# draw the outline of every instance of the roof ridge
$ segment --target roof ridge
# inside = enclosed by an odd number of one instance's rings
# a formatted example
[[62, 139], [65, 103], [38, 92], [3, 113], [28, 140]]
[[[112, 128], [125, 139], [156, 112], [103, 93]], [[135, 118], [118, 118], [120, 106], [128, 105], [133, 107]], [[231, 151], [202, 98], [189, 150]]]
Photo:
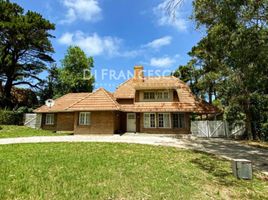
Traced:
[[118, 102], [111, 97], [112, 93], [111, 96], [108, 92], [108, 91], [101, 87], [101, 88], [98, 89], [102, 89], [104, 92], [106, 96], [108, 96], [109, 99], [112, 100], [112, 101], [117, 108], [120, 109], [120, 106]]
[[133, 80], [133, 78], [129, 78], [129, 79], [118, 85], [119, 86], [115, 89], [117, 89], [127, 83], [131, 80]]
[[[62, 96], [55, 99], [52, 98], [55, 102], [59, 100], [60, 99], [61, 99], [66, 96], [72, 93], [68, 93], [63, 95]], [[44, 107], [48, 107], [46, 105], [42, 105], [42, 106], [35, 109], [33, 110], [36, 111], [37, 111]]]
[[65, 110], [67, 110], [76, 104], [80, 102], [91, 95], [95, 93], [95, 92], [91, 93], [90, 93], [84, 97], [75, 102], [69, 106], [64, 109]]

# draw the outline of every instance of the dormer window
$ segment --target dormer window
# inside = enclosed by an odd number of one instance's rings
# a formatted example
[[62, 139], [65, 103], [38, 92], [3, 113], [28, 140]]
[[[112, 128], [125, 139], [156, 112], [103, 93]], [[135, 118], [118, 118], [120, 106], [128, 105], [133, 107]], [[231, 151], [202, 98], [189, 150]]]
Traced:
[[169, 98], [169, 92], [167, 91], [147, 91], [143, 93], [143, 96], [144, 100], [168, 100]]
[[155, 93], [153, 92], [144, 92], [144, 99], [147, 100], [151, 100], [155, 99]]
[[163, 92], [163, 99], [169, 99], [169, 92]]

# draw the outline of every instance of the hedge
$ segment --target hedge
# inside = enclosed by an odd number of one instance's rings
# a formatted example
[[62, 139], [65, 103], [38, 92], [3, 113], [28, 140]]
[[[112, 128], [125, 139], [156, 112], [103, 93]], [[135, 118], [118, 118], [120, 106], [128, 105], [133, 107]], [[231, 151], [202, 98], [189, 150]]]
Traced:
[[0, 125], [22, 125], [23, 123], [23, 113], [21, 112], [5, 110], [0, 110]]

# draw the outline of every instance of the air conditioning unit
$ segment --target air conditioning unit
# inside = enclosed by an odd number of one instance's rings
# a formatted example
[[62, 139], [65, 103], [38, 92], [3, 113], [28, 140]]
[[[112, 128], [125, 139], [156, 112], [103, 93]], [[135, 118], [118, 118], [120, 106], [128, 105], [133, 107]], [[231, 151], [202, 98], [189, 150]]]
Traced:
[[238, 179], [242, 179], [251, 180], [253, 176], [252, 167], [252, 162], [248, 160], [244, 159], [234, 159], [232, 163], [232, 168], [234, 176], [238, 178]]

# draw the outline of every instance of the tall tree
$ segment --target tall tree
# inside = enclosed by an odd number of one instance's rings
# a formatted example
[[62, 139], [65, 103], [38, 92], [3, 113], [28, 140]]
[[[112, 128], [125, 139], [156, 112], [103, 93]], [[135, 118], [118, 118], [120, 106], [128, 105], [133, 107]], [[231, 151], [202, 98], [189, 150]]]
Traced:
[[41, 88], [38, 92], [38, 95], [40, 99], [40, 104], [44, 104], [47, 99], [51, 99], [55, 97], [60, 92], [57, 90], [60, 90], [59, 81], [59, 71], [56, 65], [56, 64], [53, 63], [51, 67], [48, 70], [48, 74], [47, 79], [44, 83]]
[[37, 76], [46, 69], [46, 63], [53, 61], [51, 54], [53, 50], [49, 37], [50, 38], [54, 37], [48, 32], [55, 29], [55, 26], [36, 12], [28, 11], [24, 14], [24, 10], [18, 4], [3, 0], [0, 0], [0, 81], [4, 84], [1, 95], [0, 106], [3, 107], [12, 107], [11, 98], [11, 91], [12, 87], [20, 85], [28, 85], [31, 87], [37, 87], [43, 81]]
[[68, 48], [67, 53], [64, 58], [61, 62], [62, 66], [59, 70], [59, 80], [60, 86], [59, 84], [60, 89], [58, 91], [58, 95], [61, 95], [72, 92], [76, 93], [77, 92], [90, 92], [93, 90], [94, 82], [94, 78], [91, 73], [91, 69], [93, 68], [94, 64], [93, 58], [91, 57], [87, 57], [87, 56], [82, 49], [76, 46], [72, 46]]
[[[198, 27], [205, 29], [207, 34], [192, 50], [190, 54], [198, 64], [198, 68], [203, 70], [201, 75], [196, 84], [201, 91], [205, 91], [211, 99], [211, 92], [216, 91], [214, 96], [219, 99], [225, 108], [225, 114], [227, 119], [231, 121], [243, 120], [246, 125], [246, 132], [249, 139], [266, 134], [268, 138], [268, 119], [267, 114], [268, 106], [268, 53], [268, 17], [267, 13], [268, 9], [268, 0], [195, 0], [193, 3], [194, 8], [192, 17], [196, 22]], [[169, 0], [174, 4], [180, 0]]]

